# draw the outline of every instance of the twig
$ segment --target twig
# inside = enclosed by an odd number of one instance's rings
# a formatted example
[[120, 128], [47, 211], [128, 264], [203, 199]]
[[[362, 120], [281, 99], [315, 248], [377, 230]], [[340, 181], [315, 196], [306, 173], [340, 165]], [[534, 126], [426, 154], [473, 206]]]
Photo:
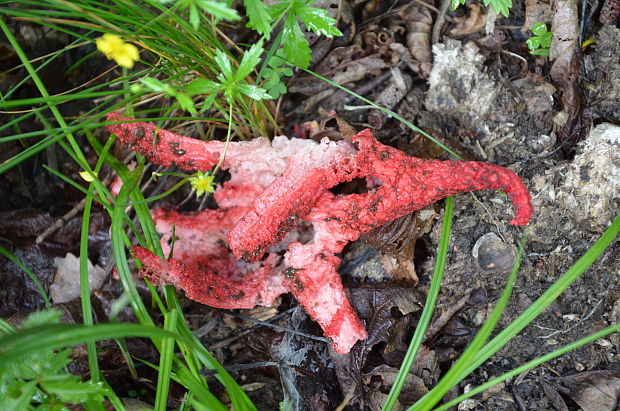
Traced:
[[[539, 337], [539, 338], [543, 339], [547, 339], [558, 334], [563, 334], [571, 331], [583, 324], [586, 321], [594, 314], [603, 301], [601, 298], [588, 314], [571, 327], [567, 329], [563, 330], [556, 330], [548, 335]], [[539, 326], [535, 326], [540, 329], [550, 329], [545, 327]]]
[[493, 213], [489, 210], [483, 202], [479, 200], [475, 193], [471, 192], [470, 193], [471, 195], [478, 204], [486, 211], [494, 225], [496, 226], [497, 232], [501, 238], [502, 241], [507, 244], [507, 243], [506, 239], [502, 236], [502, 231], [498, 222], [494, 217]]
[[446, 14], [451, 3], [451, 0], [442, 0], [438, 15], [437, 16], [433, 28], [431, 40], [431, 45], [436, 44], [439, 40], [440, 35], [441, 33], [441, 29], [444, 23]]
[[[83, 210], [87, 197], [83, 197], [81, 201], [65, 214], [59, 218], [49, 227], [35, 239], [35, 244], [40, 244], [44, 241], [51, 235], [64, 225], [67, 221], [76, 216], [79, 212]], [[103, 185], [107, 187], [112, 181], [110, 177], [111, 176], [107, 176], [102, 182]]]
[[[257, 324], [233, 336], [219, 341], [209, 346], [209, 350], [213, 350], [227, 346], [232, 342], [237, 340], [240, 338], [265, 326], [264, 324]], [[293, 307], [275, 316], [267, 322], [270, 323], [276, 321], [289, 314], [293, 312], [298, 307]], [[227, 312], [218, 310], [223, 313]]]

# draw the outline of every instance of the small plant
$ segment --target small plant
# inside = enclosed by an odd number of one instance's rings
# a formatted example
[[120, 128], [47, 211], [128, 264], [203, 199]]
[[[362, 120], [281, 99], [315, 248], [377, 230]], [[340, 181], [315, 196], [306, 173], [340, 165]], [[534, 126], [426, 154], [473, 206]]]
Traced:
[[283, 81], [283, 77], [289, 77], [294, 74], [292, 69], [286, 66], [285, 56], [281, 48], [274, 56], [267, 61], [267, 67], [263, 67], [262, 74], [266, 81], [261, 85], [273, 99], [277, 99], [279, 96], [287, 93], [287, 88]]
[[526, 43], [532, 55], [549, 56], [549, 48], [551, 43], [552, 37], [552, 32], [548, 31], [545, 22], [535, 22], [530, 30], [536, 35], [532, 37], [527, 40]]
[[299, 22], [303, 23], [307, 30], [326, 37], [341, 36], [342, 34], [339, 29], [335, 27], [336, 20], [328, 15], [327, 11], [319, 8], [310, 6], [316, 0], [281, 0], [275, 4], [269, 6], [260, 0], [245, 0], [244, 4], [249, 18], [249, 26], [268, 38], [270, 33], [280, 22], [284, 21], [282, 31], [275, 42], [275, 50], [281, 46], [288, 61], [301, 68], [307, 68], [311, 60], [311, 52], [308, 41], [304, 35]]
[[209, 194], [213, 193], [215, 189], [213, 179], [214, 181], [214, 176], [208, 172], [204, 172], [198, 171], [192, 176], [188, 178], [190, 182], [192, 189], [196, 192], [196, 196], [199, 197], [205, 194]]
[[[102, 384], [90, 381], [84, 382], [77, 376], [70, 374], [65, 368], [71, 361], [71, 349], [54, 350], [50, 348], [39, 351], [35, 354], [29, 356], [27, 361], [15, 361], [4, 364], [0, 369], [0, 401], [3, 405], [3, 409], [23, 410], [36, 408], [53, 410], [58, 409], [64, 409], [66, 403], [86, 405], [90, 409], [103, 409], [103, 401], [107, 391]], [[41, 326], [60, 323], [61, 312], [56, 310], [47, 310], [31, 314], [24, 322], [21, 329], [26, 330]]]

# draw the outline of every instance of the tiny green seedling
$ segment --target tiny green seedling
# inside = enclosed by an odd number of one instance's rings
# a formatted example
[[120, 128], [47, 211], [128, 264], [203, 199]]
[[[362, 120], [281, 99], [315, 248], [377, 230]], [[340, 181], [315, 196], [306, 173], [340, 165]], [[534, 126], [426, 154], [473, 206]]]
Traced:
[[287, 93], [287, 88], [283, 79], [283, 77], [289, 77], [294, 74], [292, 69], [286, 66], [286, 56], [282, 49], [278, 49], [277, 53], [270, 58], [267, 62], [267, 67], [263, 69], [263, 75], [266, 81], [261, 86], [270, 94], [273, 99], [277, 99], [279, 96]]
[[527, 40], [526, 43], [532, 55], [549, 56], [549, 49], [552, 38], [552, 32], [548, 31], [545, 23], [541, 22], [533, 23], [531, 30], [535, 35]]

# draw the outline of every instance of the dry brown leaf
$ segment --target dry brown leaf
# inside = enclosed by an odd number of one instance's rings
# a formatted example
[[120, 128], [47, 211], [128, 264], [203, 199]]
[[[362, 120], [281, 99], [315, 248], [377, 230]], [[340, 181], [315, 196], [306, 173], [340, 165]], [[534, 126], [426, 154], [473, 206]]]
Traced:
[[524, 32], [529, 32], [533, 24], [537, 22], [551, 23], [553, 15], [551, 0], [525, 0], [525, 10], [526, 18], [521, 30]]
[[579, 35], [579, 24], [577, 0], [555, 0], [554, 7], [556, 11], [553, 21], [553, 37], [550, 47], [550, 58], [554, 61], [550, 74], [555, 83], [563, 88], [562, 100], [563, 106], [563, 112], [560, 117], [561, 121], [558, 136], [563, 145], [563, 150], [565, 154], [571, 153], [575, 144], [579, 139], [583, 127], [581, 115], [582, 108], [581, 104], [582, 96], [577, 82], [581, 65], [581, 55], [578, 41]]
[[456, 26], [450, 31], [450, 35], [453, 37], [465, 36], [476, 32], [485, 27], [487, 17], [487, 13], [477, 4], [472, 4], [469, 8], [469, 13], [465, 16], [455, 18]]
[[408, 31], [407, 38], [407, 44], [413, 58], [417, 63], [417, 73], [424, 78], [428, 77], [432, 67], [431, 36], [433, 21], [432, 16], [428, 8], [421, 6], [408, 7], [401, 13], [401, 17], [404, 21]]
[[[375, 55], [371, 55], [346, 64], [342, 71], [337, 72], [332, 79], [336, 84], [344, 84], [358, 81], [367, 76], [376, 76], [380, 74], [381, 70], [388, 67], [388, 64], [379, 56]], [[341, 68], [339, 67], [334, 69], [337, 70]]]
[[[368, 373], [363, 376], [363, 381], [368, 393], [368, 397], [372, 397], [376, 392], [387, 394], [394, 383], [398, 374], [399, 370], [395, 368], [385, 365], [381, 365], [374, 368]], [[406, 405], [410, 405], [426, 394], [428, 390], [423, 380], [419, 377], [409, 372], [406, 379], [399, 397], [400, 402]]]
[[617, 410], [618, 403], [620, 395], [620, 371], [596, 371], [586, 372], [562, 378], [563, 384], [571, 389], [567, 395], [581, 407], [585, 411], [594, 411]]
[[[401, 101], [411, 88], [412, 80], [410, 76], [403, 74], [398, 67], [392, 68], [392, 76], [387, 85], [374, 99], [375, 103], [382, 107], [393, 109]], [[374, 130], [378, 130], [382, 128], [387, 118], [387, 114], [377, 109], [372, 109], [368, 115], [368, 123], [372, 126]]]
[[560, 411], [568, 411], [568, 407], [561, 396], [555, 388], [550, 384], [542, 380], [541, 384], [546, 395], [551, 402], [555, 410]]

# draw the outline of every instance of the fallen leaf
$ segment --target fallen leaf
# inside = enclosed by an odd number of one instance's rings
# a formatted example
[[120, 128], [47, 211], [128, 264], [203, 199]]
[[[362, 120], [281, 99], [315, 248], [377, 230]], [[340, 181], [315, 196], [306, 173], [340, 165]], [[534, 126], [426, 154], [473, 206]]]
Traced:
[[[55, 303], [59, 303], [68, 302], [80, 296], [80, 259], [71, 253], [67, 253], [66, 257], [62, 258], [58, 257], [54, 259], [54, 264], [57, 268], [56, 274], [53, 282], [50, 286], [50, 296]], [[106, 271], [98, 266], [94, 266], [88, 259], [88, 274], [90, 290], [97, 290], [102, 286], [106, 278]]]
[[560, 411], [568, 411], [568, 407], [563, 399], [556, 389], [550, 384], [542, 380], [541, 384], [545, 393], [551, 402], [555, 410]]
[[487, 14], [478, 4], [471, 4], [468, 8], [468, 13], [466, 16], [456, 17], [456, 25], [450, 32], [451, 37], [458, 37], [468, 35], [476, 32], [482, 29], [486, 25]]
[[563, 89], [562, 98], [563, 110], [559, 127], [558, 138], [562, 144], [562, 149], [565, 154], [571, 154], [574, 150], [574, 145], [580, 140], [582, 129], [586, 126], [582, 117], [582, 93], [577, 82], [581, 66], [581, 54], [579, 44], [579, 22], [577, 4], [576, 0], [556, 0], [555, 5], [556, 12], [553, 19], [553, 36], [550, 48], [550, 57], [554, 62], [550, 70], [550, 74], [555, 83]]
[[[364, 385], [367, 391], [367, 397], [372, 397], [376, 392], [387, 394], [394, 383], [399, 372], [398, 368], [390, 367], [386, 365], [379, 365], [364, 375], [363, 379]], [[410, 405], [430, 391], [421, 378], [409, 372], [406, 379], [399, 397], [399, 401], [404, 405]]]
[[420, 76], [424, 78], [428, 77], [433, 65], [431, 46], [431, 34], [433, 23], [433, 19], [429, 9], [422, 6], [407, 7], [401, 14], [401, 18], [404, 20], [408, 33], [406, 38], [408, 47], [414, 60], [417, 61], [417, 70], [415, 70]]
[[524, 0], [525, 8], [525, 20], [523, 25], [521, 31], [525, 33], [530, 31], [534, 23], [538, 22], [551, 23], [553, 16], [552, 4], [550, 0]]
[[0, 212], [0, 233], [9, 233], [13, 236], [23, 237], [36, 236], [40, 234], [51, 225], [53, 224], [53, 219], [49, 213], [40, 210], [32, 209], [20, 209], [3, 212]]
[[561, 382], [571, 390], [567, 395], [581, 407], [583, 411], [594, 411], [617, 410], [620, 393], [620, 371], [605, 370], [585, 372], [561, 378]]

